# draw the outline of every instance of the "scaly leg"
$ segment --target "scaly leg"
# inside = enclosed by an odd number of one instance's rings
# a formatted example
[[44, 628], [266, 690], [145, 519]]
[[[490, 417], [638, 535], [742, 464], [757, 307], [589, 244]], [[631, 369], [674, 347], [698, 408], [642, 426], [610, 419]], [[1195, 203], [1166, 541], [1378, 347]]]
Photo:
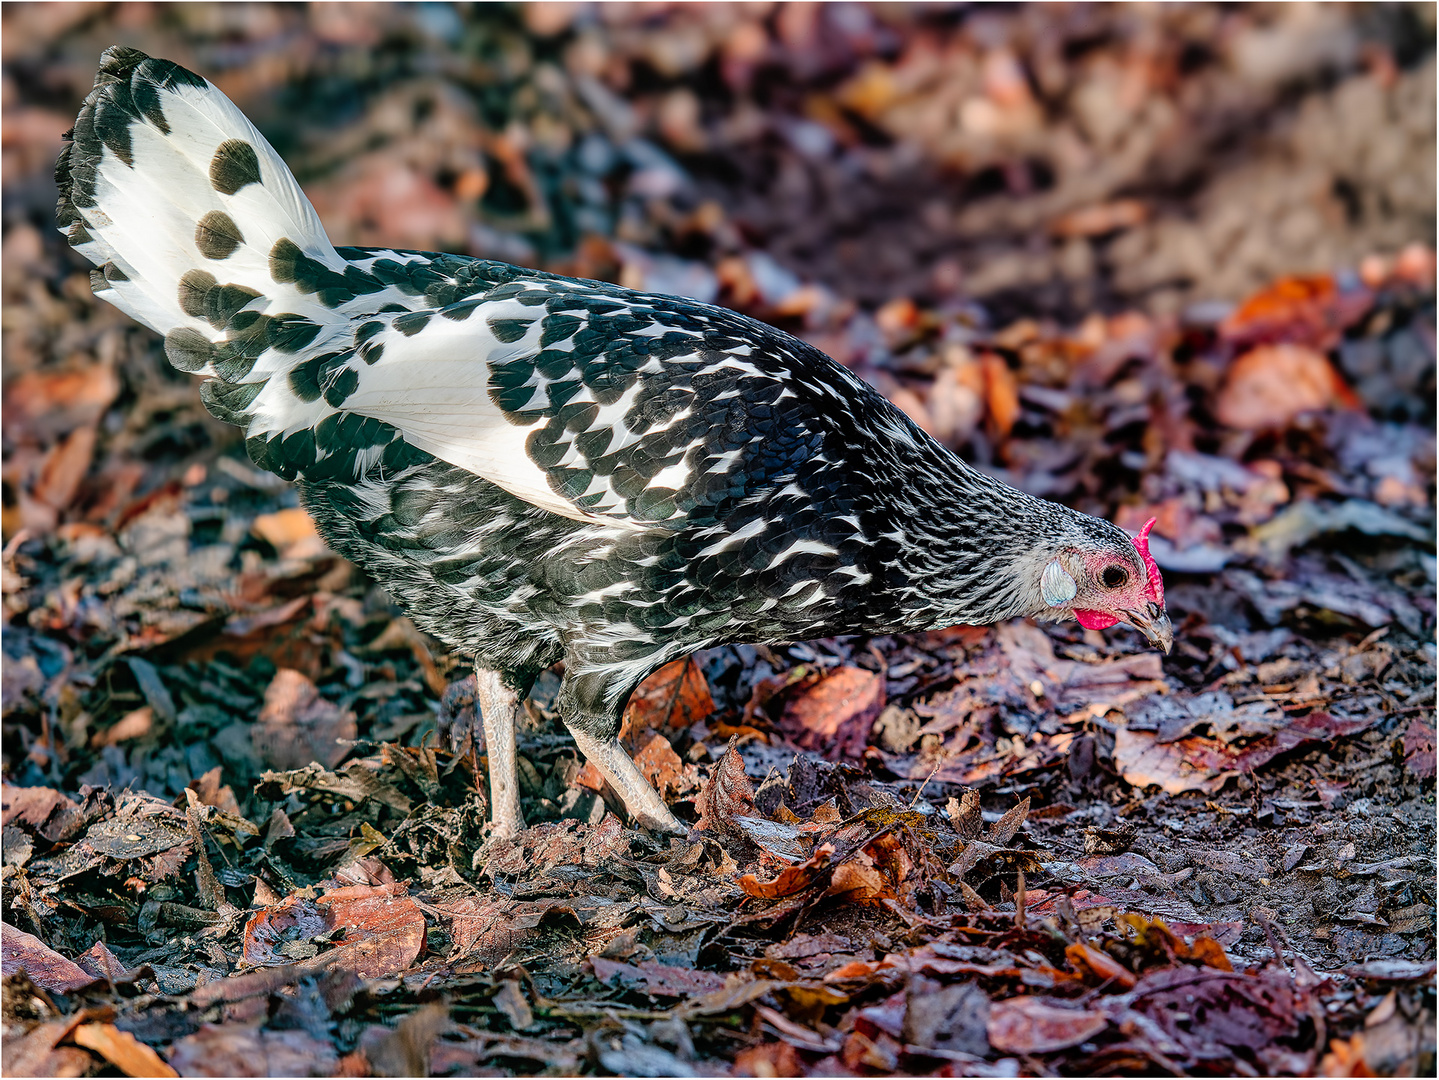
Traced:
[[519, 694], [504, 683], [499, 673], [477, 664], [475, 669], [477, 705], [481, 715], [488, 758], [490, 789], [490, 808], [494, 837], [511, 838], [526, 827], [519, 804], [517, 768], [516, 723], [520, 702]]
[[566, 723], [570, 733], [587, 760], [593, 763], [618, 794], [632, 817], [643, 826], [657, 832], [685, 835], [688, 830], [673, 814], [621, 745], [616, 736], [600, 739], [577, 725]]

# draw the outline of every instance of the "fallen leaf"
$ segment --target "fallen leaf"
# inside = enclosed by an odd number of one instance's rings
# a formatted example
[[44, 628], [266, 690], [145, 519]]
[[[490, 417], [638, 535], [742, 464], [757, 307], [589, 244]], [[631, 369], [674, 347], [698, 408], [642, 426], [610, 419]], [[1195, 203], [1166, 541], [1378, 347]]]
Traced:
[[340, 1061], [331, 1043], [301, 1030], [261, 1030], [251, 1025], [234, 1023], [221, 1025], [203, 1024], [198, 1031], [175, 1041], [169, 1053], [170, 1065], [180, 1075], [191, 1077], [323, 1077], [333, 1075]]
[[393, 1031], [385, 1032], [378, 1041], [362, 1044], [374, 1074], [378, 1076], [432, 1076], [433, 1050], [439, 1043], [439, 1037], [452, 1026], [448, 1008], [443, 1002], [432, 1002], [411, 1012], [400, 1020]]
[[1110, 1021], [1101, 1013], [1053, 1005], [1040, 998], [1024, 996], [991, 1003], [987, 1026], [989, 1040], [994, 1049], [1009, 1053], [1041, 1053], [1064, 1049], [1086, 1041], [1107, 1028]]
[[0, 824], [23, 823], [38, 835], [55, 844], [68, 839], [82, 828], [85, 820], [79, 806], [59, 791], [43, 787], [18, 787], [7, 784], [0, 786]]
[[46, 458], [33, 491], [34, 497], [56, 510], [64, 510], [70, 506], [91, 464], [97, 439], [97, 428], [92, 424], [75, 429], [52, 449]]
[[1066, 947], [1065, 955], [1077, 970], [1089, 972], [1098, 981], [1112, 983], [1123, 990], [1129, 990], [1135, 986], [1137, 979], [1135, 975], [1107, 953], [1081, 942], [1076, 942]]
[[120, 1031], [110, 1023], [90, 1023], [80, 1025], [71, 1036], [76, 1044], [94, 1051], [126, 1075], [133, 1077], [174, 1077], [179, 1075], [172, 1067], [165, 1063], [151, 1047], [138, 1041], [132, 1033]]
[[525, 996], [516, 979], [505, 979], [490, 1001], [505, 1015], [514, 1031], [524, 1031], [534, 1024], [534, 1014]]
[[737, 751], [738, 736], [732, 736], [725, 752], [712, 768], [695, 801], [699, 817], [694, 828], [698, 831], [715, 829], [721, 832], [734, 833], [738, 831], [736, 819], [753, 813], [755, 796], [753, 785], [746, 774], [743, 759]]
[[251, 528], [255, 535], [265, 540], [285, 559], [311, 559], [321, 557], [328, 553], [328, 548], [318, 533], [313, 520], [306, 510], [296, 507], [260, 515], [254, 519]]
[[87, 951], [79, 956], [76, 961], [77, 965], [96, 979], [107, 979], [113, 984], [131, 979], [130, 973], [114, 954], [110, 951], [103, 941], [97, 940]]
[[642, 961], [636, 966], [593, 955], [589, 961], [597, 980], [607, 984], [618, 978], [623, 985], [641, 987], [653, 995], [683, 997], [714, 992], [724, 987], [726, 980], [723, 974], [695, 969], [663, 965], [653, 960]]
[[1139, 789], [1153, 783], [1172, 795], [1188, 790], [1201, 790], [1212, 794], [1221, 789], [1230, 777], [1255, 771], [1274, 757], [1309, 742], [1328, 741], [1365, 730], [1378, 721], [1380, 716], [1337, 718], [1321, 711], [1290, 719], [1286, 726], [1241, 748], [1215, 739], [1192, 735], [1170, 742], [1160, 742], [1156, 733], [1121, 727], [1116, 731], [1114, 761], [1126, 781]]
[[986, 352], [981, 359], [983, 369], [987, 410], [997, 435], [1001, 441], [1008, 437], [1021, 412], [1017, 381], [1013, 372], [1002, 356]]
[[6, 976], [23, 970], [34, 984], [45, 990], [62, 993], [94, 982], [95, 978], [75, 963], [52, 950], [39, 939], [8, 924], [0, 924], [0, 973]]
[[1264, 341], [1300, 342], [1318, 349], [1327, 349], [1336, 344], [1343, 329], [1363, 316], [1372, 304], [1372, 296], [1363, 290], [1350, 293], [1342, 292], [1331, 275], [1281, 277], [1245, 299], [1220, 323], [1219, 332], [1224, 338], [1241, 345]]
[[1132, 227], [1144, 222], [1149, 216], [1148, 206], [1137, 199], [1119, 199], [1109, 202], [1083, 207], [1065, 214], [1053, 221], [1050, 226], [1051, 234], [1062, 237], [1094, 237]]
[[693, 656], [666, 664], [646, 678], [632, 694], [626, 706], [620, 736], [633, 751], [649, 740], [644, 734], [647, 730], [685, 729], [705, 719], [714, 712], [715, 706], [707, 683]]
[[684, 785], [684, 763], [665, 736], [657, 733], [633, 756], [634, 762], [644, 776], [659, 793], [662, 799], [667, 800], [680, 793]]
[[862, 757], [874, 722], [883, 709], [885, 698], [885, 682], [883, 674], [852, 666], [842, 666], [797, 693], [785, 703], [781, 726], [802, 747], [817, 751], [832, 760], [845, 756], [856, 758]]
[[346, 742], [356, 739], [357, 729], [355, 715], [320, 696], [316, 686], [302, 672], [280, 667], [266, 691], [258, 722], [250, 732], [255, 750], [267, 764], [277, 769], [299, 769], [316, 762], [332, 769], [350, 750]]
[[1353, 395], [1324, 354], [1306, 346], [1286, 342], [1260, 346], [1238, 357], [1231, 366], [1216, 400], [1215, 415], [1226, 426], [1246, 430], [1283, 429], [1301, 413], [1325, 409], [1335, 405], [1350, 406], [1354, 401]]
[[65, 371], [31, 371], [20, 374], [5, 386], [4, 395], [7, 433], [22, 428], [39, 437], [48, 437], [96, 423], [121, 390], [119, 377], [110, 366], [101, 364]]
[[77, 1077], [91, 1074], [98, 1064], [92, 1055], [77, 1047], [57, 1044], [75, 1027], [75, 1020], [44, 1021], [22, 1035], [5, 1034], [3, 1066], [6, 1075], [20, 1077]]
[[[321, 957], [329, 966], [354, 971], [360, 978], [383, 978], [410, 968], [424, 944], [426, 925], [424, 915], [401, 886], [354, 886], [331, 890], [315, 900], [296, 895], [256, 913], [245, 925], [243, 954], [247, 964], [269, 966]], [[339, 942], [332, 950], [322, 950], [332, 939]]]
[[1403, 740], [1406, 767], [1417, 777], [1422, 778], [1434, 777], [1436, 770], [1436, 750], [1435, 727], [1421, 716], [1417, 716], [1412, 719], [1405, 732]]
[[894, 894], [890, 883], [865, 851], [859, 851], [833, 869], [826, 895], [839, 898], [847, 903], [870, 903], [893, 898]]
[[795, 895], [813, 884], [828, 871], [834, 850], [829, 843], [820, 846], [804, 864], [784, 867], [776, 878], [767, 882], [760, 881], [752, 873], [739, 877], [738, 884], [747, 895], [765, 899], [775, 899]]

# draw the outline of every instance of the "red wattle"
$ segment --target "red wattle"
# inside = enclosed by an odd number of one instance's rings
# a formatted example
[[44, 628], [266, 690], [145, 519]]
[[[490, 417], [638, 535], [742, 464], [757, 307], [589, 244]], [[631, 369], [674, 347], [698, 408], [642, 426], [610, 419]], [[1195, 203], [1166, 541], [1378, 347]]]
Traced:
[[1106, 613], [1090, 610], [1076, 609], [1074, 613], [1077, 620], [1084, 628], [1094, 630], [1106, 629], [1115, 625], [1119, 622], [1118, 618]]

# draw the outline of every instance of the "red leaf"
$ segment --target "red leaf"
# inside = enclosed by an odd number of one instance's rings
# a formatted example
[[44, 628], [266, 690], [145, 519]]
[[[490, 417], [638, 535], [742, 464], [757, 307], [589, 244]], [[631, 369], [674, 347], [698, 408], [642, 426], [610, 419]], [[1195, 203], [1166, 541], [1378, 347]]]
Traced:
[[1109, 1025], [1107, 1018], [1100, 1013], [1051, 1005], [1039, 998], [1025, 996], [992, 1003], [987, 1028], [990, 1043], [997, 1050], [1010, 1053], [1043, 1053], [1077, 1045], [1095, 1036]]
[[1406, 767], [1417, 777], [1426, 778], [1434, 776], [1436, 771], [1436, 752], [1435, 727], [1417, 715], [1411, 722], [1406, 730], [1403, 741]]
[[622, 724], [621, 738], [632, 751], [648, 742], [644, 735], [647, 730], [683, 729], [708, 717], [715, 707], [707, 682], [693, 658], [687, 657], [667, 664], [650, 675], [632, 694], [626, 707]]
[[6, 976], [23, 969], [35, 985], [49, 991], [64, 992], [96, 981], [93, 977], [72, 961], [55, 952], [37, 938], [7, 924], [0, 924], [0, 971]]

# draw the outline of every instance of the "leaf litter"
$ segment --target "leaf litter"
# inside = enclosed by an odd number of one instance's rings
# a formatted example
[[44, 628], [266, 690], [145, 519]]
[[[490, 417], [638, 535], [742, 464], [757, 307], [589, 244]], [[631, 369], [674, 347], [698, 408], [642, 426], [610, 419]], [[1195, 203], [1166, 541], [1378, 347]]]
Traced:
[[[384, 12], [397, 56], [429, 50], [459, 65], [438, 75], [376, 68], [373, 28], [314, 9], [259, 8], [241, 29], [200, 8], [126, 31], [159, 56], [190, 40], [303, 41], [353, 57], [379, 89], [351, 127], [287, 105], [286, 70], [232, 66], [230, 88], [308, 164], [322, 213], [355, 241], [460, 249], [722, 302], [793, 329], [849, 365], [939, 439], [1014, 484], [1137, 528], [1151, 516], [1176, 628], [1176, 654], [1162, 659], [1131, 633], [1024, 624], [703, 652], [655, 672], [626, 709], [622, 740], [693, 831], [673, 842], [631, 831], [554, 716], [555, 672], [540, 677], [520, 731], [522, 797], [531, 829], [509, 842], [487, 837], [483, 747], [453, 747], [439, 736], [474, 707], [466, 661], [425, 638], [355, 569], [326, 550], [290, 488], [255, 470], [141, 333], [90, 295], [51, 234], [43, 177], [114, 19], [34, 6], [5, 12], [12, 39], [50, 42], [53, 67], [7, 80], [6, 147], [5, 326], [3, 945], [5, 1072], [16, 1075], [878, 1074], [1152, 1073], [1382, 1075], [1434, 1070], [1434, 314], [1432, 212], [1327, 154], [1324, 131], [1392, 138], [1394, 154], [1432, 161], [1432, 135], [1353, 117], [1433, 115], [1432, 48], [1413, 56], [1371, 26], [1360, 64], [1331, 82], [1267, 76], [1247, 42], [1285, 39], [1299, 15], [1232, 12], [1220, 37], [1207, 9], [1134, 15], [1140, 39], [1096, 8], [1064, 26], [1020, 11], [991, 17], [1019, 34], [1007, 46], [982, 19], [792, 7], [767, 16], [715, 8], [570, 25], [541, 5], [485, 24], [437, 9]], [[1324, 252], [1284, 253], [1310, 210], [1292, 197], [1296, 160], [1322, 191], [1357, 191], [1357, 213], [1330, 207]], [[1215, 80], [1263, 113], [1309, 102], [1288, 136], [1227, 128]], [[1171, 150], [1111, 174], [1083, 162], [1113, 160], [1120, 128]], [[1239, 205], [1271, 241], [1241, 252], [1225, 223]], [[469, 79], [486, 80], [509, 127], [466, 106]], [[1303, 32], [1343, 45], [1354, 25], [1329, 12]], [[956, 215], [929, 199], [938, 175], [962, 178]], [[693, 89], [684, 76], [711, 62], [727, 93]], [[1221, 166], [1209, 149], [1238, 142], [1250, 159]], [[1171, 103], [1151, 115], [1124, 85]], [[490, 50], [482, 73], [456, 42]], [[767, 105], [733, 111], [759, 85]], [[1300, 261], [1335, 273], [1287, 276]]]

